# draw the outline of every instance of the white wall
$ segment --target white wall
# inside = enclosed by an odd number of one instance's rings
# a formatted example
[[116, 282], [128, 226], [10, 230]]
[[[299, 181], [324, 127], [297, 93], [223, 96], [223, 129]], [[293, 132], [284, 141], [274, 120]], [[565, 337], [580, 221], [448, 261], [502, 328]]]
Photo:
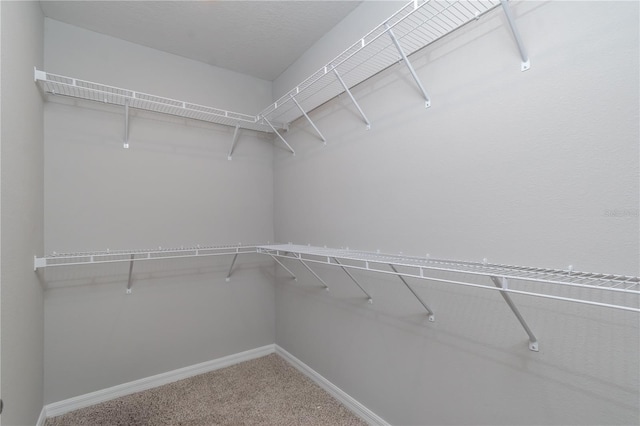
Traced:
[[[295, 158], [276, 148], [275, 171], [275, 234], [278, 241], [399, 253], [510, 264], [625, 274], [639, 276], [639, 83], [638, 2], [515, 2], [512, 7], [531, 58], [531, 69], [521, 73], [517, 50], [500, 9], [410, 58], [433, 100], [428, 110], [407, 69], [400, 63], [352, 90], [373, 125], [368, 132], [348, 97], [341, 96], [309, 114], [329, 141], [324, 147], [304, 119], [294, 123], [285, 137], [296, 150]], [[326, 294], [311, 275], [296, 264], [289, 264], [300, 280], [292, 284], [283, 274], [276, 291], [276, 342], [393, 424], [636, 424], [639, 417], [639, 331], [637, 314], [525, 297], [513, 297], [540, 340], [540, 353], [528, 351], [524, 331], [497, 293], [427, 282], [412, 282], [436, 313], [436, 323], [429, 323], [421, 306], [398, 281], [369, 274], [357, 274], [375, 301], [370, 307], [354, 284], [338, 269], [316, 268], [332, 289]], [[569, 295], [581, 293], [561, 288], [556, 294]]]
[[[226, 159], [234, 128], [133, 111], [130, 121], [130, 149], [122, 149], [124, 121], [122, 109], [55, 98], [45, 104], [45, 252], [214, 245], [273, 241], [273, 162], [271, 135], [242, 130], [232, 162]], [[133, 294], [125, 295], [129, 264], [45, 270], [45, 404], [272, 343], [276, 340], [272, 262], [253, 255], [239, 258], [231, 283], [225, 281], [231, 257], [135, 263], [133, 274]], [[45, 67], [47, 71], [172, 98], [248, 113], [258, 111], [270, 102], [271, 83], [45, 19]]]
[[42, 408], [43, 394], [43, 294], [41, 285], [33, 269], [33, 256], [43, 254], [43, 117], [42, 100], [33, 81], [33, 66], [43, 66], [43, 15], [37, 2], [1, 2], [1, 88], [2, 96], [0, 168], [1, 172], [1, 209], [0, 213], [1, 245], [0, 283], [1, 287], [1, 352], [2, 372], [0, 385], [4, 408], [1, 421], [5, 425], [34, 425]]

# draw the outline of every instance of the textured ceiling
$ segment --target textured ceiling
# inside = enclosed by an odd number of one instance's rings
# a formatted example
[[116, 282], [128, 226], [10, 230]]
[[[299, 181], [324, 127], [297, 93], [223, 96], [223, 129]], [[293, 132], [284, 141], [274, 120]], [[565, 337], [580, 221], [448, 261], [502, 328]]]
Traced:
[[[149, 47], [271, 81], [277, 77], [314, 43], [361, 3], [361, 1], [41, 1], [42, 10], [47, 17], [73, 25]], [[348, 43], [343, 46], [337, 46], [337, 51], [347, 47]]]

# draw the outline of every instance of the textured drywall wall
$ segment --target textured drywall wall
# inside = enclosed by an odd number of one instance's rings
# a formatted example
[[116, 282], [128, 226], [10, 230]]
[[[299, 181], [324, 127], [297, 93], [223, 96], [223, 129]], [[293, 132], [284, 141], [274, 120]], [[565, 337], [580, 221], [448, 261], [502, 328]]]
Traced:
[[[278, 147], [275, 162], [275, 233], [277, 241], [418, 255], [532, 266], [639, 275], [639, 91], [638, 2], [513, 2], [512, 7], [531, 58], [531, 69], [521, 73], [517, 50], [500, 8], [410, 58], [433, 100], [428, 110], [407, 68], [401, 62], [352, 90], [373, 126], [369, 131], [345, 94], [309, 114], [328, 140], [325, 147], [304, 119], [292, 124], [285, 136], [297, 152], [294, 158]], [[299, 278], [294, 284], [282, 270], [276, 293], [276, 342], [392, 424], [637, 424], [639, 417], [639, 333], [638, 314], [521, 296], [513, 297], [541, 343], [539, 353], [528, 351], [526, 335], [498, 293], [425, 281], [410, 281], [436, 314], [436, 322], [428, 322], [423, 308], [399, 280], [355, 272], [375, 302], [369, 306], [360, 291], [340, 270], [317, 267], [316, 272], [330, 285], [328, 294], [301, 265], [286, 263]], [[589, 296], [583, 292], [564, 288], [553, 290], [559, 296]]]
[[1, 352], [2, 372], [0, 385], [4, 408], [2, 419], [3, 425], [35, 425], [42, 407], [43, 395], [43, 294], [40, 282], [33, 270], [33, 256], [43, 254], [43, 115], [42, 100], [33, 80], [33, 66], [43, 66], [43, 17], [38, 2], [20, 2], [2, 2], [1, 46], [2, 90], [1, 139], [1, 206], [0, 219], [2, 256], [0, 265], [1, 307]]
[[[227, 159], [234, 128], [133, 111], [130, 120], [129, 150], [122, 147], [124, 117], [122, 109], [105, 105], [53, 99], [45, 104], [45, 252], [215, 245], [273, 241], [273, 207], [272, 148], [270, 135], [241, 130], [232, 161]], [[133, 271], [133, 293], [126, 296], [129, 263], [45, 270], [45, 403], [52, 402], [273, 343], [275, 339], [273, 267], [269, 260], [252, 255], [239, 257], [231, 282], [225, 281], [232, 257], [136, 262]], [[244, 112], [257, 111], [270, 101], [270, 83], [136, 45], [47, 19], [45, 23], [45, 70], [172, 98]]]
[[341, 53], [383, 21], [388, 18], [406, 3], [399, 1], [383, 1], [365, 1], [316, 42], [313, 47], [305, 52], [292, 64], [273, 81], [273, 99], [277, 99], [307, 78]]

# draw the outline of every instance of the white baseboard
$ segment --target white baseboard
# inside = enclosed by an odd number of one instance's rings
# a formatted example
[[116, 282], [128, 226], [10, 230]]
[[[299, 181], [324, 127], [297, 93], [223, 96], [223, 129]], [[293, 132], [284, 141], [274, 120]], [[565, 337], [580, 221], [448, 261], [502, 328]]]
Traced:
[[156, 387], [201, 374], [227, 367], [242, 362], [268, 355], [275, 352], [275, 345], [271, 344], [225, 357], [160, 374], [82, 395], [46, 405], [43, 409], [37, 426], [42, 426], [46, 417], [54, 417], [79, 409], [127, 395]]
[[43, 407], [40, 413], [39, 417], [37, 421], [36, 426], [44, 426], [46, 421], [46, 411], [45, 407]]
[[371, 425], [382, 426], [390, 426], [390, 424], [349, 395], [304, 363], [276, 344], [274, 352], [280, 356], [301, 372], [311, 379], [355, 414]]

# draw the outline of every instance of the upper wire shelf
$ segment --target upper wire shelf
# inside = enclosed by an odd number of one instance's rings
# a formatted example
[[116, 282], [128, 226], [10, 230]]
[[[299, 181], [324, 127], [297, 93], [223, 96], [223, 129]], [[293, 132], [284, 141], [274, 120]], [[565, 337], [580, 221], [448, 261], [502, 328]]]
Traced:
[[[352, 87], [403, 59], [395, 45], [394, 37], [401, 44], [406, 55], [413, 53], [485, 14], [501, 4], [500, 0], [457, 0], [447, 1], [426, 0], [410, 2], [331, 61], [258, 114], [272, 121], [288, 124], [303, 116], [302, 109], [308, 112], [345, 91], [344, 87], [336, 77], [337, 71], [348, 87]], [[296, 105], [296, 100], [301, 106]]]
[[[629, 311], [640, 312], [640, 277], [550, 269], [485, 263], [434, 259], [339, 249], [313, 247], [300, 245], [269, 245], [257, 247], [258, 252], [280, 257], [289, 257], [296, 260], [327, 264], [349, 268], [427, 280], [471, 286], [506, 292], [619, 309]], [[535, 287], [521, 285], [517, 288], [513, 287], [477, 284], [473, 282], [456, 280], [434, 276], [429, 276], [429, 272], [443, 272], [496, 278], [505, 282], [514, 282], [548, 284], [552, 285]], [[564, 286], [604, 292], [624, 294], [636, 296], [625, 301], [617, 300], [610, 302], [601, 302], [601, 298], [591, 293], [587, 294], [577, 293], [571, 297], [559, 296], [557, 291], [551, 289], [557, 286]], [[402, 271], [392, 271], [381, 265], [400, 267]], [[345, 260], [350, 263], [336, 263], [335, 259]]]
[[46, 94], [58, 95], [127, 107], [202, 121], [264, 132], [273, 133], [272, 129], [259, 117], [167, 98], [83, 80], [54, 74], [35, 69], [34, 79]]

